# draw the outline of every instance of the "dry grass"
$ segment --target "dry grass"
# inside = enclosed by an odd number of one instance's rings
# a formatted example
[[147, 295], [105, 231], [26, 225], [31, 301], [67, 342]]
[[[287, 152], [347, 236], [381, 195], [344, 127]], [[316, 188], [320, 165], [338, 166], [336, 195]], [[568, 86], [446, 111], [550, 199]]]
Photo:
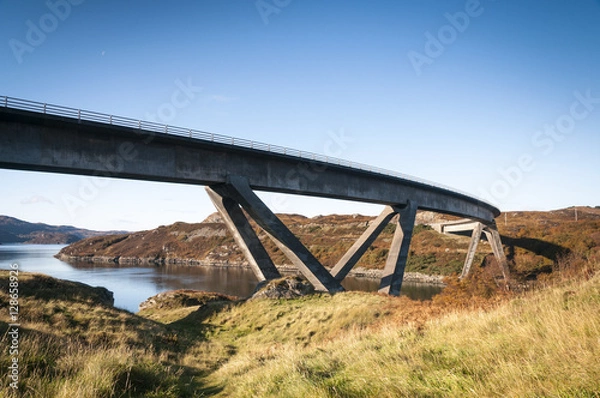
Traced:
[[[17, 395], [9, 386], [9, 377], [2, 377], [0, 384], [0, 396], [43, 397], [185, 397], [202, 396], [203, 387], [198, 383], [200, 370], [185, 368], [174, 360], [180, 353], [181, 348], [176, 335], [163, 325], [115, 308], [108, 304], [101, 290], [81, 284], [57, 280], [43, 275], [19, 273], [20, 304], [19, 359], [20, 371], [19, 390]], [[0, 308], [6, 315], [8, 307], [8, 271], [0, 271]], [[0, 346], [8, 348], [8, 323], [0, 322]], [[7, 348], [0, 351], [0, 369], [7, 369], [11, 359]]]
[[323, 340], [318, 344], [306, 346], [290, 342], [259, 348], [258, 341], [253, 349], [236, 355], [211, 376], [213, 382], [224, 387], [223, 396], [252, 396], [303, 397], [307, 396], [342, 397], [380, 397], [515, 396], [598, 397], [600, 387], [600, 276], [588, 280], [525, 295], [502, 304], [490, 311], [458, 312], [432, 319], [424, 325], [399, 324], [391, 320], [384, 321], [376, 328], [354, 328], [332, 340]]
[[[309, 296], [290, 300], [268, 300], [234, 301], [227, 297], [197, 293], [165, 295], [159, 304], [136, 315], [111, 307], [103, 290], [32, 274], [21, 274], [20, 397], [195, 397], [206, 396], [341, 397], [481, 397], [600, 397], [600, 263], [591, 251], [584, 256], [574, 253], [560, 256], [549, 275], [541, 277], [535, 288], [528, 290], [508, 289], [498, 280], [499, 268], [490, 257], [465, 280], [448, 279], [448, 287], [435, 300], [426, 302], [361, 292]], [[0, 309], [6, 313], [8, 272], [0, 272]], [[0, 350], [0, 369], [7, 369], [10, 360], [7, 350]], [[7, 376], [0, 383], [0, 396], [11, 396]], [[0, 322], [0, 346], [7, 346], [6, 323]]]

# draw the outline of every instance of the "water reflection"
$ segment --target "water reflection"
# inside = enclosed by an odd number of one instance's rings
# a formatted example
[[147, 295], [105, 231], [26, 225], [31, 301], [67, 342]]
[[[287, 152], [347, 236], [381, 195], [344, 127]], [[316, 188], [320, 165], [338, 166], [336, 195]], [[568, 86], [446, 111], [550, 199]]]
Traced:
[[[118, 265], [81, 263], [70, 264], [53, 258], [64, 245], [40, 245], [6, 244], [0, 246], [0, 267], [7, 270], [12, 262], [18, 262], [22, 271], [43, 273], [59, 278], [81, 282], [94, 286], [102, 286], [114, 292], [115, 306], [134, 312], [138, 311], [138, 305], [149, 297], [164, 291], [180, 289], [188, 289], [210, 291], [244, 297], [251, 295], [257, 283], [255, 276], [249, 268], [197, 267], [171, 265], [163, 266], [127, 267]], [[403, 283], [401, 294], [414, 299], [425, 300], [440, 292], [442, 287], [427, 285]], [[342, 284], [348, 290], [377, 291], [380, 281], [366, 278], [346, 278]]]
[[[408, 297], [414, 300], [430, 300], [433, 296], [438, 294], [442, 291], [443, 287], [438, 285], [434, 285], [411, 282], [403, 282], [400, 294]], [[374, 292], [378, 290], [380, 282], [378, 279], [353, 277], [348, 277], [341, 283], [346, 290], [354, 290]]]

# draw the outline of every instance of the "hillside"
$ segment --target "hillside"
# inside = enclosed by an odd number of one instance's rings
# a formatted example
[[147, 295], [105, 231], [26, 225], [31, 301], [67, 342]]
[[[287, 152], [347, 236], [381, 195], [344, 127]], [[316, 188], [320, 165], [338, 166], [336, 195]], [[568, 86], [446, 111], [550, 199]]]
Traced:
[[[213, 214], [203, 222], [195, 224], [177, 223], [152, 230], [126, 234], [88, 238], [65, 248], [59, 253], [59, 258], [71, 261], [101, 261], [125, 264], [157, 264], [174, 263], [224, 265], [244, 265], [245, 259], [217, 214]], [[525, 279], [535, 279], [539, 274], [549, 274], [563, 256], [573, 253], [581, 257], [597, 256], [600, 249], [600, 208], [579, 207], [575, 218], [575, 208], [546, 212], [507, 212], [497, 220], [511, 268], [516, 275]], [[358, 215], [332, 215], [309, 218], [299, 215], [280, 214], [280, 218], [326, 267], [331, 267], [364, 231], [373, 217]], [[419, 272], [432, 275], [447, 275], [460, 272], [469, 242], [469, 236], [441, 235], [430, 228], [426, 223], [439, 222], [442, 217], [428, 212], [419, 212], [407, 265], [407, 272]], [[358, 264], [358, 269], [367, 272], [383, 268], [395, 227], [389, 224]], [[259, 231], [259, 237], [276, 263], [289, 266], [289, 262], [264, 232]], [[490, 245], [484, 242], [479, 245], [476, 264], [484, 264], [491, 251]]]
[[78, 228], [71, 226], [54, 226], [41, 223], [31, 223], [7, 216], [0, 216], [0, 243], [17, 243], [40, 244], [68, 244], [90, 237], [116, 233], [116, 231], [95, 231]]
[[[247, 264], [241, 252], [218, 215], [214, 214], [201, 223], [191, 224], [180, 222], [152, 230], [126, 234], [90, 238], [63, 248], [57, 257], [69, 261], [93, 261], [116, 262], [122, 264], [152, 264], [183, 263], [193, 265], [243, 265]], [[279, 214], [281, 219], [326, 267], [331, 267], [365, 230], [373, 217], [358, 215], [333, 215], [308, 218], [300, 215], [288, 214]], [[420, 225], [415, 229], [413, 249], [409, 263], [409, 271], [421, 272], [429, 274], [444, 274], [460, 271], [469, 240], [462, 237], [441, 235], [424, 225]], [[394, 231], [394, 225], [389, 225], [361, 260], [357, 266], [365, 272], [382, 269]], [[255, 226], [259, 237], [278, 266], [290, 266], [289, 261], [264, 232]], [[480, 261], [485, 255], [481, 252]]]
[[[590, 315], [600, 313], [600, 263], [587, 261], [582, 268], [556, 279], [551, 287], [527, 293], [502, 292], [480, 295], [477, 288], [483, 281], [479, 267], [469, 279], [448, 286], [433, 302], [361, 292], [346, 292], [333, 295], [319, 294], [288, 300], [256, 299], [245, 301], [217, 294], [188, 291], [167, 292], [152, 298], [138, 315], [113, 308], [109, 291], [35, 274], [19, 273], [19, 392], [13, 394], [9, 377], [2, 378], [0, 397], [159, 397], [176, 398], [213, 396], [232, 397], [397, 397], [565, 396], [596, 397], [600, 387], [600, 317]], [[0, 310], [8, 314], [8, 271], [0, 271]], [[0, 319], [0, 344], [10, 346], [9, 325]], [[13, 358], [7, 349], [0, 351], [0, 367], [8, 370]]]

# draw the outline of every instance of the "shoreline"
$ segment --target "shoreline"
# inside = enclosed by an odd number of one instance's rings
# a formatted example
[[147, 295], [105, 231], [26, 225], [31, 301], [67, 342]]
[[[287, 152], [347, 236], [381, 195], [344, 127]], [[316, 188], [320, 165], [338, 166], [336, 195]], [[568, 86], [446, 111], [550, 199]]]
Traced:
[[[149, 258], [127, 257], [89, 256], [74, 256], [58, 253], [54, 257], [62, 261], [72, 263], [105, 264], [111, 264], [119, 266], [160, 266], [175, 265], [195, 267], [207, 267], [240, 268], [249, 268], [249, 264], [245, 261], [240, 262], [220, 261], [208, 261], [193, 259], [167, 258]], [[439, 275], [430, 275], [417, 272], [405, 272], [403, 281], [406, 282], [441, 286], [445, 286], [443, 279], [446, 277]], [[359, 278], [372, 279], [381, 279], [383, 270], [379, 269], [368, 269], [360, 267], [356, 267], [349, 272], [348, 276]], [[297, 268], [291, 265], [284, 264], [275, 266], [280, 272], [287, 273], [298, 273]]]

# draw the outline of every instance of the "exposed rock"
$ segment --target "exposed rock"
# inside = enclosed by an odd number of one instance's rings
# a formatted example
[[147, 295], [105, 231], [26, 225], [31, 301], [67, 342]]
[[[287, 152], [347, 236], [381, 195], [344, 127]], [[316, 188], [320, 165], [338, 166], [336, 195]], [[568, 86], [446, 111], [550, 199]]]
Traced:
[[215, 212], [208, 216], [202, 223], [223, 223], [223, 219], [222, 218], [218, 212]]
[[297, 276], [289, 276], [273, 280], [261, 282], [257, 287], [254, 294], [252, 295], [251, 299], [267, 298], [272, 299], [288, 299], [300, 297], [314, 293], [314, 287], [308, 282]]
[[211, 302], [220, 301], [231, 301], [235, 299], [234, 297], [218, 293], [193, 290], [174, 290], [160, 293], [147, 299], [139, 305], [139, 310], [152, 309], [159, 309], [168, 308], [170, 309], [205, 305]]

